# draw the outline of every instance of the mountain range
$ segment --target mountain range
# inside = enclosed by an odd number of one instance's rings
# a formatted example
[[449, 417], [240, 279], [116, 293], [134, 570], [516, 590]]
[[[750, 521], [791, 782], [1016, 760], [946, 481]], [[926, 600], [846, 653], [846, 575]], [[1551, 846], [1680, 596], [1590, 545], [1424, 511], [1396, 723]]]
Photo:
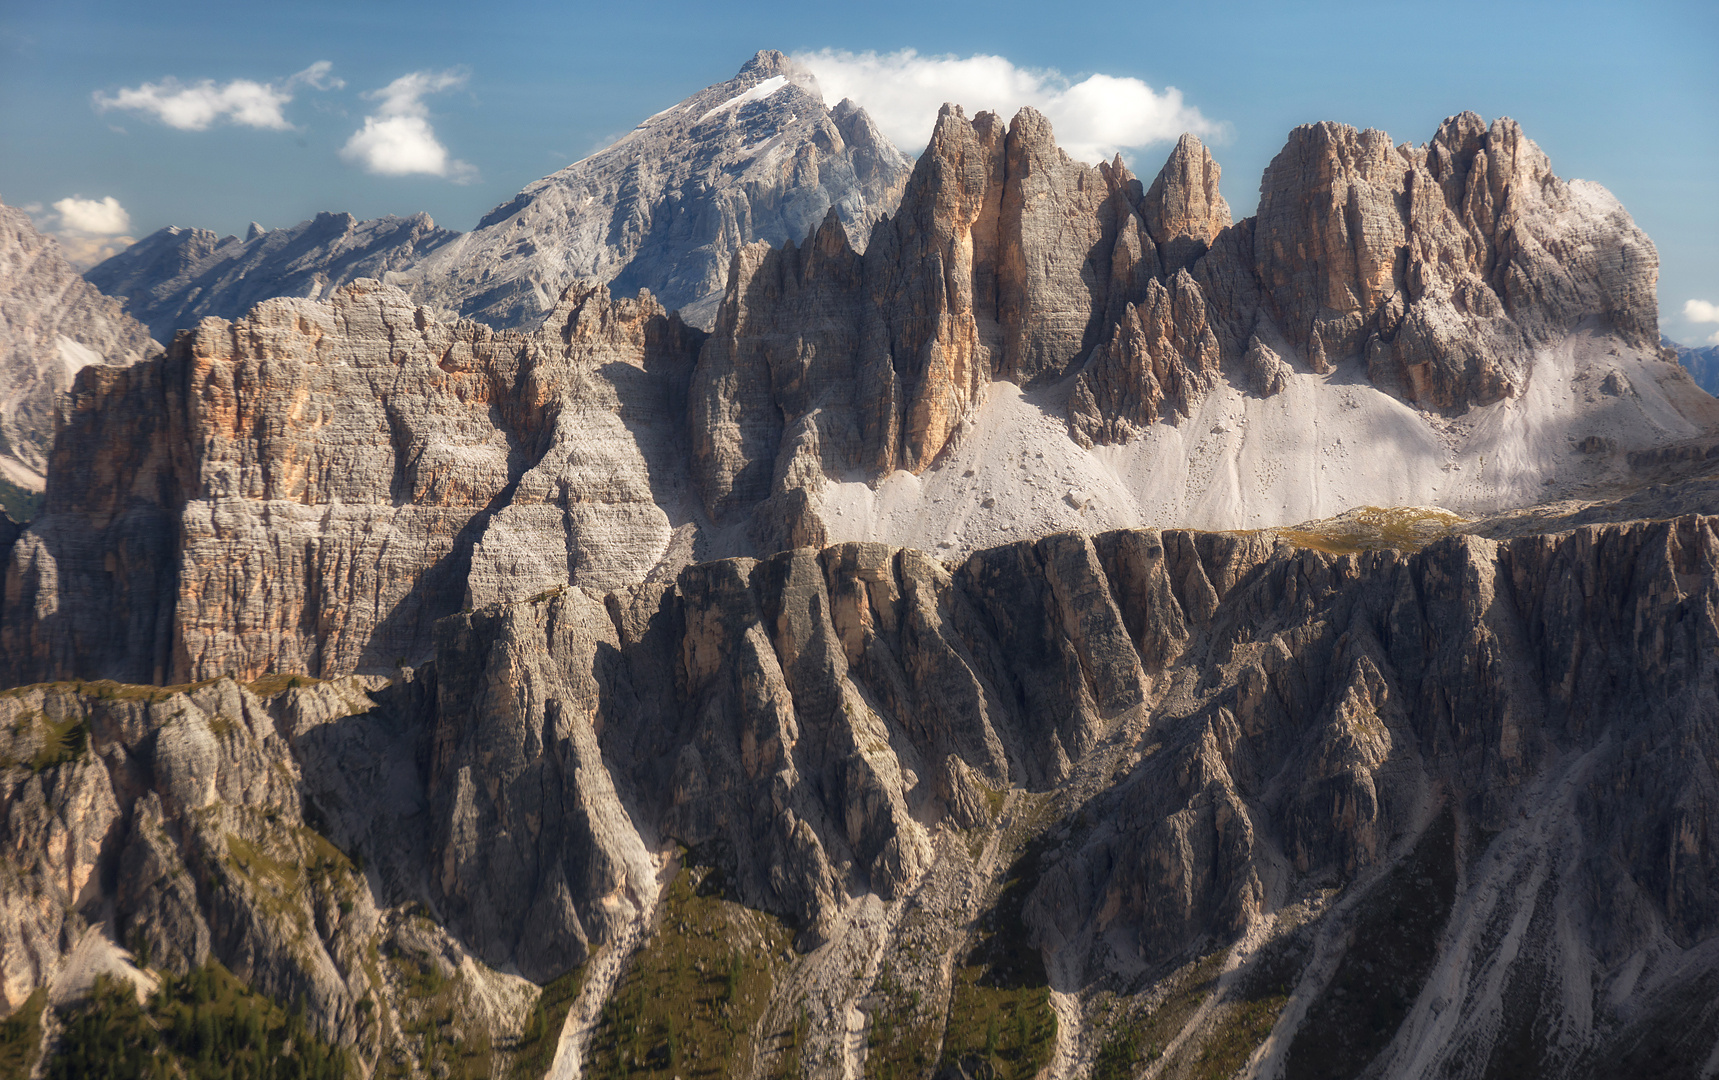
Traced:
[[760, 53], [736, 77], [652, 118], [611, 148], [534, 185], [462, 236], [417, 219], [323, 218], [241, 240], [168, 230], [92, 270], [168, 348], [82, 368], [58, 403], [42, 514], [0, 532], [0, 950], [1, 1058], [41, 1072], [98, 1036], [192, 1076], [211, 971], [256, 998], [256, 1045], [360, 1076], [1112, 1078], [1711, 1075], [1719, 1066], [1719, 453], [1719, 407], [1659, 340], [1654, 246], [1599, 184], [1563, 180], [1515, 122], [1456, 114], [1418, 146], [1332, 122], [1297, 127], [1263, 175], [1258, 213], [1234, 221], [1210, 150], [1184, 135], [1152, 178], [1068, 158], [1043, 115], [943, 112], [911, 172], [851, 102], [826, 110], [811, 80], [778, 54]]
[[1696, 383], [1709, 393], [1719, 392], [1719, 344], [1700, 347], [1685, 346], [1662, 338], [1662, 344], [1675, 352], [1681, 365], [1687, 369]]
[[234, 320], [262, 300], [276, 296], [325, 297], [334, 287], [364, 277], [388, 280], [445, 317], [468, 316], [500, 329], [539, 325], [567, 286], [582, 279], [608, 283], [629, 294], [646, 289], [693, 324], [708, 328], [722, 293], [730, 257], [742, 243], [798, 241], [831, 210], [862, 239], [881, 216], [893, 210], [910, 165], [851, 100], [826, 107], [814, 77], [778, 52], [762, 51], [735, 75], [651, 117], [613, 145], [532, 184], [485, 216], [469, 234], [438, 228], [426, 214], [361, 221], [329, 212], [289, 228], [266, 230], [254, 223], [245, 239], [198, 229], [164, 228], [86, 272], [87, 280], [109, 295], [125, 298], [126, 309], [162, 340], [210, 315]]

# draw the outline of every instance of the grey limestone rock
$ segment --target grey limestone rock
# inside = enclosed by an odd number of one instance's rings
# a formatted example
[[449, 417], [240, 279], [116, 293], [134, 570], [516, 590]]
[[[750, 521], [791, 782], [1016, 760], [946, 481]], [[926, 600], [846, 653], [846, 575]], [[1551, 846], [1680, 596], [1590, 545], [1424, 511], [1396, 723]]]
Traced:
[[[870, 986], [865, 956], [847, 948], [860, 925], [894, 966], [911, 971], [920, 928], [961, 895], [980, 905], [949, 925], [1024, 935], [1059, 975], [1058, 1041], [1108, 1039], [1118, 1010], [1161, 1000], [1188, 958], [1235, 953], [1241, 995], [1266, 954], [1284, 1025], [1266, 1050], [1302, 1070], [1334, 1036], [1381, 1076], [1416, 1075], [1418, 1061], [1486, 1062], [1555, 1017], [1575, 1025], [1546, 1059], [1561, 1076], [1659, 1037], [1676, 1060], [1710, 1051], [1677, 1016], [1708, 1016], [1719, 999], [1694, 973], [1719, 939], [1718, 857], [1701, 798], [1712, 787], [1719, 588], [1715, 518], [1690, 516], [1496, 540], [1457, 534], [1415, 551], [1320, 552], [1258, 533], [1073, 532], [977, 553], [953, 571], [914, 551], [854, 543], [691, 565], [669, 581], [597, 593], [570, 586], [442, 621], [435, 669], [385, 690], [355, 680], [254, 692], [225, 679], [179, 693], [123, 686], [25, 688], [0, 698], [0, 819], [11, 852], [0, 933], [10, 1003], [50, 977], [69, 927], [116, 903], [118, 932], [164, 967], [191, 963], [206, 950], [276, 997], [304, 993], [323, 1030], [350, 1041], [356, 998], [393, 993], [364, 981], [365, 942], [416, 943], [549, 980], [646, 920], [661, 852], [676, 841], [721, 871], [727, 897], [790, 920], [805, 952], [770, 993], [813, 1025], [847, 1031], [845, 1000], [804, 994], [816, 972]], [[1370, 928], [1410, 903], [1430, 920], [1422, 958], [1384, 968]], [[306, 867], [300, 938], [269, 884], [282, 863]], [[999, 880], [982, 852], [1025, 828], [1040, 853]], [[927, 981], [926, 1021], [941, 1026], [953, 1004], [947, 981]], [[380, 909], [418, 897], [436, 918], [399, 920]], [[373, 872], [357, 878], [329, 837], [364, 852]], [[1178, 1053], [1198, 1054], [1217, 1033], [1194, 1024]], [[1022, 892], [1018, 917], [994, 905], [1004, 880]], [[1215, 986], [1206, 1000], [1224, 1016], [1243, 999]], [[1534, 948], [1505, 949], [1502, 925], [1516, 925]], [[83, 747], [57, 741], [66, 720], [89, 734]], [[1596, 1004], [1592, 1017], [1562, 1008], [1571, 993]], [[1393, 980], [1374, 1004], [1366, 967]]]
[[328, 302], [269, 300], [236, 324], [207, 320], [158, 364], [93, 372], [77, 385], [42, 523], [14, 544], [3, 629], [7, 669], [16, 683], [64, 669], [132, 681], [187, 681], [221, 674], [389, 672], [430, 655], [434, 620], [472, 604], [527, 595], [568, 582], [608, 587], [641, 579], [669, 548], [674, 507], [681, 401], [697, 337], [648, 298], [613, 302], [600, 286], [570, 291], [552, 321], [532, 336], [430, 320], [398, 290], [362, 281], [338, 289]]
[[146, 328], [122, 311], [119, 304], [88, 284], [64, 258], [56, 241], [40, 233], [22, 210], [0, 204], [0, 478], [31, 490], [42, 490], [52, 444], [60, 395], [70, 388], [77, 372], [90, 364], [124, 367], [161, 351]]

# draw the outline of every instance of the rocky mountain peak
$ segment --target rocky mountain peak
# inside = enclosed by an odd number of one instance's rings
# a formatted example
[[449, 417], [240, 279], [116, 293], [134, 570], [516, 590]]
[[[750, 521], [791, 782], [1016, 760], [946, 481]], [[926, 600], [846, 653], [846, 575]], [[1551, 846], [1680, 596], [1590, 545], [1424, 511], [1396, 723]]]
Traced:
[[741, 67], [738, 78], [744, 78], [749, 75], [766, 78], [805, 70], [795, 65], [786, 54], [774, 49], [760, 50]]
[[1141, 212], [1148, 231], [1158, 244], [1160, 260], [1166, 274], [1192, 266], [1209, 248], [1217, 235], [1232, 224], [1229, 206], [1219, 192], [1220, 166], [1196, 135], [1184, 133], [1141, 201]]
[[894, 209], [910, 166], [857, 105], [827, 109], [814, 76], [777, 51], [756, 54], [733, 79], [714, 85], [647, 119], [612, 146], [535, 183], [483, 218], [479, 228], [397, 279], [423, 302], [499, 326], [530, 326], [574, 279], [609, 281], [622, 294], [645, 288], [696, 325], [711, 326], [722, 295], [729, 262], [738, 246], [761, 239], [776, 245], [803, 238], [833, 207], [861, 248], [876, 220]]
[[732, 79], [713, 85], [646, 119], [612, 145], [531, 184], [481, 218], [474, 232], [462, 235], [439, 228], [424, 214], [359, 223], [349, 215], [324, 213], [295, 227], [222, 238], [205, 230], [165, 229], [92, 269], [88, 280], [116, 297], [164, 339], [210, 315], [233, 320], [272, 296], [320, 296], [336, 285], [366, 277], [387, 278], [439, 313], [470, 317], [499, 328], [535, 327], [569, 285], [580, 279], [611, 283], [620, 294], [645, 289], [701, 327], [713, 323], [730, 258], [740, 246], [760, 239], [776, 245], [801, 239], [833, 208], [862, 249], [875, 222], [895, 208], [911, 165], [855, 102], [827, 108], [814, 76], [777, 50], [755, 54]]

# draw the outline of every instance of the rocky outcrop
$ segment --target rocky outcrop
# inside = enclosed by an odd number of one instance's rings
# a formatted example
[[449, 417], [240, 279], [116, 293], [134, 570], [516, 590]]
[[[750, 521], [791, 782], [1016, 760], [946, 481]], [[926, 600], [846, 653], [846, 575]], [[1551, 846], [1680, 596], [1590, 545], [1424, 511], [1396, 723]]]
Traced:
[[[86, 926], [102, 923], [139, 963], [181, 975], [216, 957], [257, 989], [282, 1001], [302, 1000], [321, 1031], [351, 1041], [359, 1024], [355, 1003], [373, 990], [362, 950], [377, 926], [370, 893], [346, 856], [306, 825], [297, 769], [276, 717], [246, 688], [225, 680], [184, 692], [168, 693], [111, 684], [24, 688], [1, 697], [0, 804], [8, 859], [5, 912], [0, 917], [0, 997], [9, 1010], [57, 974]], [[360, 690], [353, 690], [360, 710], [372, 705]]]
[[137, 682], [188, 681], [225, 673], [390, 671], [431, 654], [434, 620], [472, 604], [522, 596], [568, 582], [606, 587], [640, 579], [669, 549], [680, 400], [697, 336], [649, 300], [613, 302], [602, 288], [570, 292], [541, 332], [527, 336], [429, 320], [397, 290], [364, 281], [338, 290], [329, 303], [271, 300], [235, 324], [207, 320], [158, 364], [91, 372], [76, 387], [41, 522], [13, 546], [2, 638], [13, 683], [70, 671]]
[[445, 318], [468, 317], [497, 328], [534, 329], [575, 281], [600, 282], [629, 297], [643, 288], [695, 326], [708, 327], [715, 318], [732, 254], [746, 243], [798, 241], [832, 210], [863, 249], [872, 225], [894, 208], [911, 165], [853, 101], [826, 106], [814, 78], [777, 51], [755, 55], [733, 79], [711, 86], [648, 119], [616, 143], [530, 185], [463, 234], [439, 228], [424, 214], [359, 222], [349, 215], [325, 213], [291, 228], [253, 231], [243, 240], [194, 229], [164, 229], [89, 271], [88, 280], [125, 303], [163, 342], [207, 316], [237, 319], [268, 297], [318, 297], [362, 277], [390, 281]]
[[277, 297], [324, 298], [336, 287], [360, 278], [383, 278], [389, 272], [411, 266], [460, 234], [437, 227], [428, 215], [387, 216], [362, 222], [345, 213], [323, 213], [293, 226], [267, 230], [253, 224], [246, 237], [224, 236], [205, 229], [168, 227], [155, 232], [87, 271], [84, 278], [108, 296], [123, 298], [126, 312], [146, 324], [157, 339], [168, 343], [179, 329], [194, 329], [204, 317], [239, 318], [263, 301]]
[[[959, 108], [946, 105], [893, 218], [877, 226], [863, 255], [852, 252], [828, 222], [802, 246], [738, 255], [718, 327], [701, 358], [692, 398], [694, 436], [710, 512], [719, 518], [730, 500], [765, 498], [767, 477], [785, 475], [815, 445], [829, 475], [857, 467], [874, 474], [923, 473], [975, 413], [993, 379], [1010, 378], [1024, 385], [1054, 380], [1079, 363], [1096, 341], [1106, 306], [1143, 298], [1158, 259], [1121, 194], [1132, 180], [1120, 165], [1097, 170], [1071, 161], [1055, 145], [1047, 120], [1026, 108], [1007, 127], [992, 113], [968, 120]], [[793, 389], [767, 405], [745, 391], [769, 385]], [[1115, 239], [1125, 224], [1133, 230], [1124, 244]]]
[[0, 204], [0, 478], [33, 491], [42, 489], [53, 439], [59, 398], [82, 368], [92, 364], [122, 367], [159, 352], [147, 329], [121, 311], [120, 305], [85, 282], [61, 254], [57, 242], [39, 232], [23, 211]]
[[[452, 950], [547, 981], [641, 924], [658, 899], [656, 854], [676, 840], [720, 873], [726, 898], [783, 917], [799, 931], [792, 976], [766, 986], [815, 1047], [832, 1031], [828, 1074], [859, 1065], [849, 1020], [894, 1008], [876, 956], [910, 979], [928, 920], [964, 910], [975, 934], [1026, 937], [1054, 971], [1060, 1047], [1132, 1038], [1129, 1016], [1185, 982], [1184, 962], [1232, 950], [1233, 978], [1200, 984], [1180, 1028], [1159, 1032], [1174, 1063], [1243, 1040], [1299, 1076], [1336, 1056], [1381, 1075], [1482, 1075], [1557, 1018], [1569, 1035], [1534, 1052], [1539, 1075], [1577, 1075], [1656, 1039], [1663, 1057], [1699, 1061], [1711, 1048], [1685, 1019], [1719, 1007], [1698, 973], [1719, 939], [1719, 850], [1708, 838], [1719, 650], [1719, 519], [1688, 517], [1494, 541], [1455, 535], [1417, 551], [1327, 553], [1255, 535], [1143, 530], [1061, 535], [980, 552], [951, 569], [913, 551], [859, 543], [693, 565], [666, 581], [601, 593], [569, 587], [441, 622], [435, 674], [411, 673], [383, 694], [351, 681], [249, 690], [226, 680], [176, 693], [114, 686], [31, 688], [3, 697], [8, 905], [0, 932], [10, 1001], [49, 975], [70, 932], [111, 900], [134, 952], [168, 968], [214, 954], [275, 995], [306, 994], [327, 1033], [350, 1041], [368, 1029], [347, 1004], [367, 993], [397, 1009], [399, 988], [366, 984], [365, 942], [405, 940], [392, 912], [423, 901]], [[936, 1031], [954, 1023], [959, 980], [926, 980], [916, 1014]], [[988, 852], [1029, 841], [1035, 854], [1004, 876], [1005, 908]], [[359, 1039], [368, 1060], [393, 1034]], [[966, 956], [959, 936], [933, 955]], [[768, 1029], [755, 1052], [781, 1053]], [[340, 851], [364, 856], [360, 879]]]
[[1194, 405], [1221, 375], [1218, 340], [1206, 324], [1206, 306], [1199, 288], [1184, 269], [1166, 286], [1153, 279], [1141, 304], [1129, 304], [1109, 340], [1096, 349], [1076, 383], [1070, 406], [1071, 425], [1075, 438], [1087, 447], [1097, 443], [1123, 443], [1148, 425], [1173, 415], [1188, 416]]
[[1508, 118], [1487, 125], [1471, 112], [1448, 119], [1424, 147], [1393, 147], [1385, 134], [1326, 123], [1300, 127], [1266, 171], [1253, 242], [1255, 265], [1267, 310], [1279, 330], [1316, 370], [1363, 355], [1371, 379], [1426, 407], [1450, 409], [1496, 401], [1522, 390], [1534, 350], [1556, 340], [1590, 316], [1600, 317], [1627, 343], [1645, 348], [1657, 340], [1656, 252], [1612, 197], [1596, 184], [1558, 180], [1543, 152]]
[[[835, 207], [803, 241], [738, 247], [714, 333], [692, 331], [647, 296], [623, 301], [588, 283], [571, 287], [533, 332], [441, 321], [398, 289], [365, 280], [319, 300], [269, 300], [235, 323], [205, 322], [158, 367], [134, 376], [90, 375], [71, 402], [44, 518], [12, 546], [0, 632], [0, 668], [16, 679], [103, 675], [143, 682], [280, 671], [385, 673], [431, 656], [436, 618], [569, 585], [602, 589], [668, 577], [688, 561], [880, 537], [962, 554], [1050, 531], [1190, 521], [1228, 529], [1328, 517], [1360, 505], [1436, 504], [1479, 514], [1629, 479], [1630, 463], [1719, 425], [1719, 407], [1632, 333], [1652, 321], [1650, 248], [1594, 187], [1557, 182], [1514, 127], [1458, 118], [1413, 153], [1333, 125], [1299, 130], [1271, 172], [1262, 217], [1226, 226], [1216, 166], [1196, 140], [1183, 139], [1149, 189], [1117, 161], [1093, 169], [1066, 159], [1041, 116], [1025, 109], [1011, 122], [945, 108], [894, 217], [878, 222], [862, 252]], [[1454, 293], [1414, 290], [1411, 245], [1472, 293], [1442, 360], [1391, 366]], [[1537, 202], [1502, 188], [1489, 248], [1469, 237], [1473, 265], [1440, 255], [1505, 151], [1544, 192]], [[785, 74], [752, 103], [730, 96], [704, 108], [735, 117], [798, 86]], [[1413, 405], [1494, 408], [1496, 419], [1453, 426]], [[1535, 364], [1542, 394], [1482, 406]], [[1363, 361], [1378, 385], [1304, 373]], [[1397, 464], [1381, 471], [1351, 451], [1386, 440]], [[1038, 421], [1046, 407], [1068, 416], [1066, 432]], [[1617, 260], [1583, 247], [1616, 242]]]
[[1159, 262], [1166, 276], [1191, 267], [1210, 247], [1219, 234], [1233, 223], [1228, 205], [1219, 192], [1220, 167], [1197, 137], [1184, 133], [1139, 205], [1146, 229], [1158, 245]]

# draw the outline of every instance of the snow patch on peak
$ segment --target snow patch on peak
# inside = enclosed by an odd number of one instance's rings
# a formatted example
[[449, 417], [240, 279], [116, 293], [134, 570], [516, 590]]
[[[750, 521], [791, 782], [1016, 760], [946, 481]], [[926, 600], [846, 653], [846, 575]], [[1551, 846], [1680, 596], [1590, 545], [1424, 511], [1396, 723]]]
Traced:
[[778, 75], [765, 80], [739, 95], [706, 111], [697, 122], [702, 123], [717, 113], [737, 108], [748, 103], [765, 99], [787, 85], [788, 81], [786, 76]]
[[68, 384], [83, 367], [105, 362], [101, 354], [86, 346], [63, 335], [56, 335], [57, 353], [64, 366]]

